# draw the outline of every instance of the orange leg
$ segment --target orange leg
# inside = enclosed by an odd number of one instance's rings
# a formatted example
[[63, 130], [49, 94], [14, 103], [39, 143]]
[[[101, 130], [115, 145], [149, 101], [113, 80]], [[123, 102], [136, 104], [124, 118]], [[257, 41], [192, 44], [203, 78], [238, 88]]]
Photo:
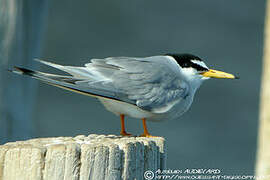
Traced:
[[125, 122], [124, 121], [125, 115], [123, 114], [120, 115], [121, 123], [121, 130], [120, 134], [123, 136], [129, 136], [132, 134], [127, 133], [125, 130]]
[[144, 133], [141, 135], [139, 136], [144, 137], [155, 137], [157, 136], [153, 136], [149, 134], [146, 123], [146, 119], [144, 118], [142, 118], [143, 127], [144, 129]]

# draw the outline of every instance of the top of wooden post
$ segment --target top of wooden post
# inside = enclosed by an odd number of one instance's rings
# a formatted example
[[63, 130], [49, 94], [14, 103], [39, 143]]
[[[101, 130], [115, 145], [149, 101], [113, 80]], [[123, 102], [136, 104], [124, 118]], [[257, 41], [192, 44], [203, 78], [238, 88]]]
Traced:
[[148, 170], [155, 171], [159, 169], [164, 169], [166, 165], [165, 140], [161, 137], [148, 138], [142, 137], [125, 137], [113, 135], [100, 135], [92, 134], [88, 136], [81, 135], [73, 137], [40, 138], [23, 141], [11, 142], [0, 146], [0, 179], [7, 179], [11, 180], [16, 178], [25, 179], [93, 179], [97, 180], [102, 179], [143, 179], [144, 172]]

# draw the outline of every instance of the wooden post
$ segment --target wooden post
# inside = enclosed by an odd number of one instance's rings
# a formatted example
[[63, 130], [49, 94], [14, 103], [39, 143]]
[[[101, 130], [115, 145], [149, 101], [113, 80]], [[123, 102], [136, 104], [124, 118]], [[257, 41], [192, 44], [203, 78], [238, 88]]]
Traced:
[[8, 143], [0, 146], [0, 180], [27, 180], [29, 179], [38, 180], [115, 180], [144, 179], [144, 172], [150, 170], [154, 172], [159, 169], [166, 169], [166, 151], [164, 138], [160, 137], [151, 138], [137, 137], [124, 137], [112, 135], [98, 135], [92, 134], [86, 137], [82, 135], [74, 137], [41, 138]]
[[264, 36], [265, 34], [264, 43], [264, 54], [263, 67], [261, 91], [260, 104], [260, 115], [259, 130], [258, 145], [257, 156], [256, 171], [256, 175], [259, 177], [263, 177], [267, 176], [268, 177], [263, 179], [266, 180], [270, 180], [270, 78], [270, 24], [270, 1], [268, 0], [265, 15], [266, 13], [265, 24], [265, 29]]

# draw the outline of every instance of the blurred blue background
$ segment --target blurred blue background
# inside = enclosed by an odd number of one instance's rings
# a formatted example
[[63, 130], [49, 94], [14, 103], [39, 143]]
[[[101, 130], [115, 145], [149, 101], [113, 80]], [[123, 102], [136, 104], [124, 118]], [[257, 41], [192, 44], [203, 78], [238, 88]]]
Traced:
[[[147, 0], [127, 1], [121, 0], [107, 1], [103, 0], [81, 1], [66, 0], [65, 2], [59, 1], [49, 1], [46, 25], [42, 35], [41, 52], [38, 58], [49, 60], [59, 64], [80, 66], [90, 61], [91, 58], [102, 58], [112, 56], [147, 56], [163, 54], [170, 52], [181, 53], [185, 52], [197, 55], [203, 59], [209, 67], [240, 75], [241, 80], [227, 80], [215, 79], [206, 81], [198, 91], [190, 110], [179, 119], [160, 123], [147, 123], [151, 134], [166, 137], [168, 149], [168, 168], [172, 169], [191, 168], [218, 168], [223, 172], [229, 174], [253, 174], [255, 160], [258, 118], [258, 111], [262, 57], [265, 1], [243, 0], [221, 0], [217, 1], [209, 0], [200, 1], [194, 0]], [[87, 135], [92, 133], [101, 134], [119, 134], [120, 128], [120, 122], [118, 117], [105, 110], [96, 99], [65, 91], [39, 82], [35, 102], [33, 119], [34, 137], [64, 136]], [[141, 121], [129, 117], [126, 122], [128, 132], [139, 135], [143, 131]], [[60, 72], [40, 65], [39, 70], [51, 72]], [[25, 80], [27, 78], [11, 74], [7, 75], [13, 79]], [[22, 65], [33, 69], [33, 66]]]

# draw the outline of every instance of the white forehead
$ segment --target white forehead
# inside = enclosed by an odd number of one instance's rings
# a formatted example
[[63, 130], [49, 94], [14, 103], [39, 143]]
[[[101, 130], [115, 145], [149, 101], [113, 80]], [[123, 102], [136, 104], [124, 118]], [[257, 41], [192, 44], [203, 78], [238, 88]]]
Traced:
[[195, 60], [191, 60], [191, 62], [200, 66], [208, 69], [208, 67], [206, 65], [203, 61]]

